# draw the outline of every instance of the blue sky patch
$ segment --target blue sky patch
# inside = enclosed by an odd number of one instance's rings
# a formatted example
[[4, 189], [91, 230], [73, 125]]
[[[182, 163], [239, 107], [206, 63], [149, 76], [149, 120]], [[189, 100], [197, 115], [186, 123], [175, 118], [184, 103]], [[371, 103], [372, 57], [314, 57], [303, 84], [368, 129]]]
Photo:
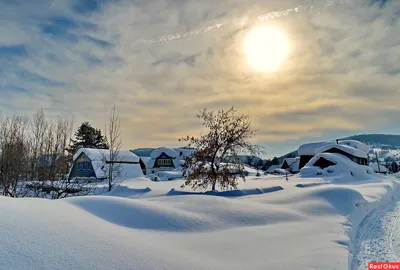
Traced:
[[46, 86], [51, 86], [56, 87], [65, 86], [65, 83], [64, 83], [49, 79], [29, 71], [27, 70], [21, 69], [15, 72], [15, 73], [19, 78], [33, 82], [36, 82], [42, 84]]

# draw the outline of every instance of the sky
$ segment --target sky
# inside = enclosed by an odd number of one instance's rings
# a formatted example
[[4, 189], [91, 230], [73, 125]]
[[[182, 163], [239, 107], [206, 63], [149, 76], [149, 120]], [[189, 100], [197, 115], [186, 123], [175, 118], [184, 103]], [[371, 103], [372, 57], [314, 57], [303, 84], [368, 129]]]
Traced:
[[[399, 133], [400, 97], [400, 1], [394, 0], [203, 0], [38, 0], [34, 1], [12, 0], [0, 0], [0, 110], [6, 114], [18, 113], [29, 114], [42, 107], [49, 116], [72, 118], [76, 126], [88, 120], [93, 126], [104, 129], [111, 107], [115, 105], [120, 115], [123, 147], [127, 149], [142, 147], [179, 146], [178, 138], [203, 132], [196, 113], [203, 108], [214, 110], [236, 107], [240, 112], [251, 115], [253, 127], [258, 131], [252, 142], [264, 145], [267, 157], [278, 156], [296, 149], [301, 143], [329, 139], [362, 133]], [[288, 39], [289, 53], [277, 70], [272, 72], [260, 72], [252, 69], [243, 49], [243, 43], [249, 32], [261, 26], [277, 27]]]

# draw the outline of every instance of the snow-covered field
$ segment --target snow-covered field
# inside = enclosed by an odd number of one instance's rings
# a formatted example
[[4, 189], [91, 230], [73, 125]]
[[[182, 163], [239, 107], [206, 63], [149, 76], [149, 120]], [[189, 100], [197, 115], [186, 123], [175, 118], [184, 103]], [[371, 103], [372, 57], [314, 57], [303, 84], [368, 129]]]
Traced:
[[343, 180], [336, 183], [337, 178], [302, 178], [298, 175], [290, 177], [288, 183], [283, 176], [263, 176], [259, 177], [251, 176], [246, 182], [239, 185], [240, 190], [220, 193], [206, 193], [181, 190], [182, 180], [153, 182], [145, 178], [126, 180], [109, 193], [98, 196], [77, 197], [58, 200], [0, 198], [0, 269], [11, 269], [341, 269], [366, 269], [364, 258], [373, 242], [364, 243], [369, 236], [365, 227], [372, 226], [369, 220], [374, 210], [387, 205], [397, 187], [397, 182], [391, 178], [372, 175], [371, 180], [354, 182], [350, 176], [346, 184]]

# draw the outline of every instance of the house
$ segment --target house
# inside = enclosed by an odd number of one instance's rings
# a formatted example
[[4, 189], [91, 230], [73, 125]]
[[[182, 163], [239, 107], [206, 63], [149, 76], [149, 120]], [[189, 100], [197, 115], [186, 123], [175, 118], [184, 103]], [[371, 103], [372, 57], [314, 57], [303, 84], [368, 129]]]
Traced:
[[294, 158], [285, 158], [282, 164], [281, 169], [284, 169], [290, 172], [291, 173], [297, 173], [300, 171], [299, 166], [300, 162], [300, 158], [298, 157]]
[[330, 153], [338, 153], [348, 157], [358, 164], [363, 165], [368, 165], [368, 153], [370, 152], [370, 148], [366, 145], [358, 141], [354, 140], [335, 140], [337, 141], [325, 142], [320, 142], [304, 144], [299, 147], [298, 152], [300, 158], [299, 169], [303, 168], [316, 154], [325, 152]]
[[370, 163], [369, 166], [373, 169], [375, 173], [382, 173], [387, 174], [389, 172], [388, 168], [381, 164], [380, 163], [378, 167], [378, 163], [374, 162], [372, 163]]
[[305, 166], [315, 155], [315, 150], [329, 143], [330, 142], [316, 142], [314, 143], [309, 143], [301, 145], [298, 149], [299, 161], [299, 170]]
[[338, 144], [332, 143], [330, 144], [326, 144], [323, 146], [315, 150], [316, 154], [321, 153], [333, 153], [340, 154], [347, 157], [354, 162], [360, 165], [368, 165], [368, 156], [366, 152], [348, 145], [344, 144]]
[[147, 173], [148, 168], [148, 164], [151, 158], [149, 157], [140, 157], [139, 162], [139, 164], [142, 170], [144, 175], [148, 174]]
[[171, 148], [162, 147], [156, 149], [151, 152], [151, 155], [149, 160], [147, 164], [147, 174], [150, 174], [155, 173], [159, 171], [170, 171], [176, 169], [180, 167], [179, 159], [178, 158], [178, 154], [175, 150]]
[[195, 149], [189, 148], [173, 148], [161, 147], [153, 150], [150, 155], [146, 164], [146, 174], [152, 174], [161, 171], [170, 171], [180, 169], [184, 162], [185, 158], [191, 155], [195, 152]]
[[[110, 151], [105, 149], [80, 148], [73, 157], [73, 163], [68, 176], [69, 180], [82, 178], [86, 179], [91, 178], [99, 180], [103, 180], [107, 178], [108, 174], [108, 164], [110, 164]], [[129, 151], [119, 151], [118, 157], [116, 159], [113, 163], [119, 166], [120, 173], [119, 177], [128, 178], [134, 178], [143, 176], [143, 173], [139, 164], [139, 157]]]
[[335, 144], [334, 142], [324, 144], [320, 147], [315, 150], [315, 155], [300, 172], [305, 175], [307, 171], [310, 171], [310, 168], [315, 167], [322, 169], [328, 168], [328, 172], [332, 172], [334, 170], [328, 167], [330, 167], [339, 163], [346, 164], [347, 167], [351, 167], [355, 168], [359, 165], [368, 166], [368, 157], [369, 147], [362, 143], [357, 141], [344, 141], [340, 142], [340, 144], [337, 140]]

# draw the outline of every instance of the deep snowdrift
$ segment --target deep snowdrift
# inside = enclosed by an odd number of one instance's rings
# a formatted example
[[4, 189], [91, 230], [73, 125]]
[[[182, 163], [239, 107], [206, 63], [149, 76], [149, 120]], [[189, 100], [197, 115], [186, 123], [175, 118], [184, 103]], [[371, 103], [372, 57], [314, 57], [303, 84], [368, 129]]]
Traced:
[[378, 205], [385, 203], [394, 189], [393, 180], [377, 176], [366, 182], [359, 181], [354, 184], [330, 183], [331, 179], [290, 177], [288, 182], [281, 176], [248, 177], [247, 182], [239, 185], [241, 191], [213, 193], [180, 191], [181, 180], [162, 182], [153, 182], [143, 177], [125, 181], [111, 192], [103, 195], [72, 198], [55, 201], [36, 199], [13, 199], [0, 197], [0, 213], [3, 217], [0, 222], [0, 264], [10, 269], [311, 269], [347, 269], [350, 261], [358, 225]]

